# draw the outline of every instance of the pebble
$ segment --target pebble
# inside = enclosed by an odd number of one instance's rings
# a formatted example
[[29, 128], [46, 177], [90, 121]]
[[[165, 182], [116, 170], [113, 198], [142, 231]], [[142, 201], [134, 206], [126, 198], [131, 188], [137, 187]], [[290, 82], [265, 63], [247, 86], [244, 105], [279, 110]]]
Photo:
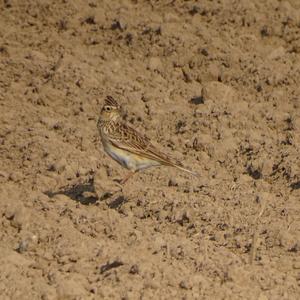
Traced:
[[124, 20], [122, 20], [118, 19], [120, 20], [115, 20], [111, 25], [111, 29], [113, 30], [117, 30], [115, 29], [123, 31], [126, 30], [127, 26], [127, 25]]
[[295, 9], [291, 4], [289, 1], [280, 1], [279, 8], [280, 11], [287, 17], [295, 22], [299, 22], [300, 20], [300, 13], [299, 9]]
[[11, 221], [11, 225], [16, 228], [20, 230], [25, 228], [27, 225], [29, 217], [29, 212], [24, 208], [26, 207], [19, 206], [21, 207], [17, 207], [14, 213], [14, 215]]
[[61, 174], [65, 169], [67, 165], [67, 162], [65, 158], [63, 158], [55, 162], [48, 167], [49, 170], [51, 171], [58, 172], [56, 173]]
[[182, 280], [179, 284], [179, 287], [183, 289], [191, 289], [192, 287], [191, 283], [186, 280]]
[[268, 300], [268, 297], [262, 293], [261, 293], [258, 298], [258, 300]]
[[130, 274], [138, 274], [139, 273], [139, 269], [138, 265], [134, 264], [135, 265], [132, 265], [129, 271]]
[[16, 249], [17, 252], [21, 254], [27, 251], [29, 243], [28, 242], [25, 238], [24, 240], [21, 240], [18, 245]]
[[178, 182], [175, 178], [171, 178], [168, 183], [169, 188], [170, 187], [173, 187], [178, 186]]
[[81, 284], [81, 283], [72, 279], [64, 279], [59, 281], [57, 289], [58, 298], [61, 299], [71, 299], [82, 296], [86, 295], [86, 291], [84, 287]]
[[22, 180], [23, 176], [21, 172], [16, 171], [12, 173], [9, 175], [9, 180], [13, 181], [14, 182], [18, 182]]
[[269, 54], [268, 58], [272, 60], [275, 59], [277, 59], [283, 56], [284, 56], [285, 52], [285, 50], [282, 46], [280, 47], [275, 49]]
[[4, 171], [0, 170], [0, 177], [4, 177], [6, 180], [9, 176], [8, 173]]
[[74, 165], [68, 165], [70, 164], [66, 165], [64, 173], [65, 178], [69, 180], [75, 178], [76, 176], [76, 172], [73, 166]]
[[162, 249], [166, 247], [167, 246], [167, 242], [164, 240], [162, 236], [157, 236], [154, 240], [152, 245], [153, 249], [153, 253], [159, 253], [161, 250]]
[[178, 22], [179, 18], [178, 20], [178, 16], [172, 13], [166, 13], [164, 16], [164, 22], [169, 23], [173, 23]]
[[[29, 259], [25, 258], [24, 256], [20, 254], [15, 251], [6, 249], [7, 248], [0, 248], [1, 254], [2, 257], [3, 255], [3, 261], [2, 259], [1, 264], [2, 266], [4, 261], [6, 262], [4, 263], [10, 263], [16, 266], [18, 266], [18, 268], [27, 267], [33, 263], [34, 262]], [[1, 260], [1, 257], [0, 259]]]
[[13, 218], [15, 214], [15, 207], [7, 207], [7, 208], [4, 215], [5, 215], [5, 217], [9, 220], [13, 219]]
[[39, 239], [37, 235], [31, 232], [26, 232], [22, 231], [21, 238], [15, 250], [19, 253], [21, 253], [21, 254], [29, 250], [34, 250], [36, 247], [38, 243]]
[[185, 210], [184, 211], [180, 211], [180, 210], [176, 212], [173, 218], [173, 221], [180, 224], [181, 225], [186, 224], [184, 223], [188, 223], [190, 222], [191, 214], [190, 212]]
[[159, 57], [152, 57], [149, 59], [148, 66], [147, 68], [152, 71], [162, 71], [163, 67], [161, 60]]
[[275, 164], [273, 160], [273, 159], [270, 158], [265, 160], [264, 161], [262, 164], [262, 171], [261, 169], [262, 174], [264, 177], [269, 176], [273, 173], [273, 167]]
[[144, 218], [145, 214], [144, 208], [139, 206], [138, 206], [133, 209], [133, 213], [136, 218], [140, 219]]
[[51, 129], [56, 127], [58, 124], [58, 120], [50, 117], [44, 117], [40, 119], [40, 122], [45, 125], [49, 128]]
[[220, 69], [217, 64], [213, 63], [212, 63], [208, 66], [207, 71], [208, 75], [210, 79], [214, 80], [218, 80], [218, 79], [221, 75]]
[[7, 219], [10, 220], [11, 226], [12, 226], [20, 230], [25, 227], [28, 221], [29, 217], [29, 215], [27, 211], [24, 206], [20, 203], [7, 207], [5, 212], [4, 214]]
[[235, 92], [233, 88], [217, 81], [212, 81], [207, 83], [203, 86], [201, 95], [205, 102], [207, 100], [211, 100], [214, 102], [220, 103], [224, 102], [228, 102], [229, 100], [233, 100], [234, 96], [235, 96]]
[[120, 185], [115, 182], [114, 181], [109, 179], [106, 173], [106, 170], [102, 169], [103, 170], [98, 171], [95, 176], [94, 179], [94, 187], [97, 195], [99, 199], [106, 196], [108, 194], [114, 194], [120, 191], [121, 189]]
[[287, 251], [291, 251], [296, 252], [300, 250], [300, 243], [299, 241], [294, 235], [290, 233], [286, 230], [282, 230], [279, 235], [279, 242], [282, 247]]

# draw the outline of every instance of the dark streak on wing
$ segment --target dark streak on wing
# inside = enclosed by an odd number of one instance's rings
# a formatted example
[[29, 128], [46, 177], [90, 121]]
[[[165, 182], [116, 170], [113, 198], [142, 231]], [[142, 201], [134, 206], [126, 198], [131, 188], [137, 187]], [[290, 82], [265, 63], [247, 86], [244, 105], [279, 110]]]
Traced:
[[110, 128], [110, 132], [109, 133], [110, 137], [110, 141], [117, 147], [124, 150], [129, 151], [142, 156], [149, 159], [155, 160], [165, 165], [172, 165], [176, 164], [181, 166], [181, 163], [173, 163], [168, 156], [156, 149], [151, 143], [150, 139], [147, 137], [142, 135], [134, 129], [123, 123], [114, 123], [115, 129]]

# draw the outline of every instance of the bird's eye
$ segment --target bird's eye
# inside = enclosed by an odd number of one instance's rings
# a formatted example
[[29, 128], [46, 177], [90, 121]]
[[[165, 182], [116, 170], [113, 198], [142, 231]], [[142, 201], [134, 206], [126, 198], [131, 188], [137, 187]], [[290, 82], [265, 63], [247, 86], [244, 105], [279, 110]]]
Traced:
[[111, 111], [111, 107], [107, 106], [105, 108], [106, 111]]

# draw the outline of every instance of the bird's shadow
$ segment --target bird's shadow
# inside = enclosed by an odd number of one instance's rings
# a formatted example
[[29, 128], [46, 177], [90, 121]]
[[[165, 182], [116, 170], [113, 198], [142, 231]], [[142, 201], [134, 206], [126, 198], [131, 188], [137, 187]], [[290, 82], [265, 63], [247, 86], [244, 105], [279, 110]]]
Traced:
[[52, 198], [56, 195], [62, 194], [67, 196], [71, 198], [71, 199], [84, 205], [86, 205], [95, 204], [99, 199], [96, 193], [94, 186], [94, 179], [90, 178], [87, 182], [83, 183], [75, 184], [70, 186], [66, 186], [61, 188], [57, 191], [47, 191], [43, 192], [49, 197]]
[[108, 192], [104, 194], [99, 198], [97, 194], [96, 190], [94, 186], [94, 178], [90, 178], [87, 182], [83, 183], [75, 184], [70, 186], [66, 186], [61, 188], [57, 191], [53, 192], [54, 191], [47, 191], [43, 192], [50, 198], [52, 198], [56, 195], [62, 194], [67, 196], [73, 200], [80, 203], [84, 205], [89, 205], [96, 204], [98, 201], [107, 200], [107, 206], [112, 209], [117, 209], [121, 207], [125, 203], [128, 201], [122, 194], [117, 195], [113, 193]]

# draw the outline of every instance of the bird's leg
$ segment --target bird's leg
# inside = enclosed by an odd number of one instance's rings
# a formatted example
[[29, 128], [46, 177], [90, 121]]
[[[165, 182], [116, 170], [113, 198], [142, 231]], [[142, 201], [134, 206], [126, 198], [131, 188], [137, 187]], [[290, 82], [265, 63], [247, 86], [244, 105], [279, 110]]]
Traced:
[[129, 174], [119, 183], [122, 185], [123, 185], [127, 182], [129, 178], [133, 176], [137, 171], [138, 170], [129, 172]]

